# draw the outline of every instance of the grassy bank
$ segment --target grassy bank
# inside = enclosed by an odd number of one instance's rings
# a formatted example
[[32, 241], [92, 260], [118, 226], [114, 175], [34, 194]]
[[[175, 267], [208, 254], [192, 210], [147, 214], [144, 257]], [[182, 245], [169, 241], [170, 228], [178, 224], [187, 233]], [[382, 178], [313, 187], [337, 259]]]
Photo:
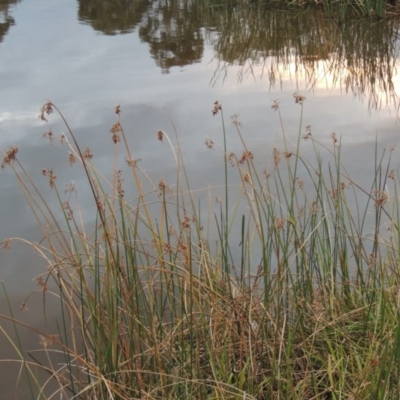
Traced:
[[[221, 152], [221, 167], [224, 178], [222, 194], [217, 199], [211, 190], [205, 195], [212, 199], [207, 208], [187, 173], [178, 138], [171, 138], [162, 130], [154, 136], [168, 149], [177, 169], [172, 184], [163, 180], [152, 182], [141, 168], [140, 155], [132, 153], [125, 135], [120, 107], [115, 108], [116, 122], [110, 129], [111, 157], [124, 162], [123, 172], [115, 166], [110, 184], [96, 167], [96, 155], [88, 148], [81, 148], [67, 122], [54, 104], [46, 103], [41, 110], [41, 119], [58, 118], [64, 120], [67, 133], [59, 137], [66, 147], [65, 163], [80, 169], [86, 183], [83, 187], [60, 189], [55, 170], [42, 170], [59, 205], [54, 209], [24, 168], [16, 146], [4, 152], [2, 167], [13, 170], [41, 230], [44, 238], [31, 246], [46, 260], [47, 271], [37, 279], [46, 301], [60, 301], [60, 319], [57, 332], [41, 332], [44, 363], [26, 353], [17, 339], [1, 327], [3, 321], [14, 321], [15, 330], [28, 329], [11, 316], [0, 316], [0, 331], [9, 337], [24, 376], [29, 378], [33, 398], [124, 399], [396, 399], [400, 396], [399, 253], [400, 212], [396, 171], [391, 168], [391, 149], [376, 155], [369, 188], [360, 187], [341, 163], [340, 138], [332, 133], [329, 145], [318, 142], [302, 119], [304, 98], [296, 93], [293, 100], [299, 105], [298, 141], [292, 144], [286, 135], [278, 101], [270, 108], [281, 122], [282, 143], [272, 150], [270, 160], [257, 160], [242, 138], [242, 128], [237, 116], [227, 118], [221, 105], [215, 102], [212, 112], [221, 137], [206, 140], [206, 147]], [[236, 132], [244, 145], [239, 155], [229, 152], [228, 130]], [[92, 199], [92, 212], [79, 206], [78, 192], [89, 194]], [[48, 382], [38, 381], [38, 369], [48, 373]], [[50, 382], [59, 388], [49, 396], [46, 387]], [[44, 136], [51, 141], [58, 139], [51, 130]], [[302, 155], [305, 147], [313, 152], [313, 157]], [[60, 363], [51, 362], [60, 353], [64, 360]], [[13, 245], [7, 239], [2, 247]]]

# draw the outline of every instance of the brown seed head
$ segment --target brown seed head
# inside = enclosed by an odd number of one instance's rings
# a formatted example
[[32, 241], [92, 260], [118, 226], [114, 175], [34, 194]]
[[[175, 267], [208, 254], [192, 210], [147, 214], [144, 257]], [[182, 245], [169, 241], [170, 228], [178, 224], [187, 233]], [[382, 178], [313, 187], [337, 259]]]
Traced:
[[164, 133], [165, 135], [164, 131], [160, 130], [157, 132], [157, 137], [159, 141], [163, 141]]
[[251, 177], [249, 173], [243, 173], [242, 176], [243, 181], [246, 183], [247, 183], [251, 185], [252, 183]]
[[242, 164], [249, 160], [252, 160], [254, 157], [252, 151], [244, 151], [241, 158], [240, 157], [239, 163]]
[[69, 158], [68, 158], [70, 166], [72, 166], [76, 161], [76, 157], [73, 153], [69, 153]]
[[302, 189], [303, 189], [304, 183], [302, 179], [298, 177], [296, 178], [299, 188]]
[[42, 170], [42, 175], [48, 177], [49, 179], [49, 184], [52, 189], [54, 188], [57, 177], [53, 172], [53, 170], [48, 170], [44, 168]]
[[88, 147], [87, 146], [83, 153], [83, 157], [86, 159], [91, 159], [93, 158], [93, 154], [91, 149]]
[[279, 230], [283, 229], [284, 225], [284, 220], [282, 218], [276, 217], [275, 217], [275, 221], [274, 223], [275, 229]]
[[118, 121], [111, 127], [110, 131], [112, 134], [112, 140], [114, 143], [115, 144], [119, 142], [120, 142], [120, 134], [122, 131], [122, 127], [119, 121]]
[[275, 167], [276, 168], [280, 162], [281, 161], [280, 152], [277, 148], [274, 148], [273, 151], [273, 159]]
[[117, 105], [115, 108], [115, 114], [120, 115], [120, 114], [122, 111], [120, 105]]
[[54, 135], [52, 129], [49, 129], [49, 130], [42, 134], [42, 138], [45, 139], [47, 139], [52, 146], [54, 139]]
[[309, 126], [306, 126], [306, 132], [303, 136], [303, 139], [307, 140], [307, 139], [311, 138], [312, 134], [311, 129], [311, 125], [307, 125]]
[[40, 119], [43, 121], [47, 122], [47, 116], [53, 113], [53, 105], [52, 103], [48, 101], [41, 107], [39, 115], [39, 119]]
[[272, 105], [271, 108], [275, 111], [277, 111], [279, 108], [280, 101], [278, 100], [274, 100]]
[[378, 190], [376, 190], [374, 191], [375, 197], [375, 206], [378, 207], [382, 207], [389, 199], [387, 192]]
[[122, 198], [124, 195], [124, 190], [122, 184], [123, 180], [122, 176], [122, 172], [123, 171], [119, 170], [115, 172], [115, 177], [117, 184], [117, 191], [120, 198]]
[[190, 221], [191, 221], [189, 217], [186, 216], [182, 222], [182, 226], [186, 229], [189, 229], [190, 227]]
[[208, 138], [206, 138], [205, 143], [206, 147], [209, 149], [213, 149], [214, 147], [214, 143], [212, 139]]
[[242, 126], [242, 125], [238, 118], [239, 116], [240, 115], [236, 114], [236, 113], [231, 116], [232, 124], [233, 125], [237, 128], [241, 128]]
[[74, 183], [72, 182], [67, 184], [66, 183], [64, 193], [69, 194], [70, 194], [75, 191], [76, 187]]
[[215, 101], [214, 104], [214, 108], [212, 110], [212, 114], [213, 116], [217, 115], [220, 110], [222, 110], [222, 106], [219, 103], [219, 101]]
[[4, 169], [6, 165], [7, 165], [16, 160], [16, 155], [18, 152], [18, 147], [14, 146], [13, 146], [6, 152], [3, 158], [3, 160], [1, 164], [1, 168]]
[[127, 157], [125, 157], [125, 161], [127, 162], [128, 166], [132, 167], [136, 167], [138, 163], [139, 161], [140, 163], [141, 159], [130, 159]]
[[301, 95], [296, 92], [296, 93], [293, 94], [294, 100], [295, 98], [295, 103], [298, 104], [302, 105], [304, 101], [307, 98]]
[[237, 159], [236, 155], [232, 152], [228, 154], [228, 159], [227, 159], [231, 166], [234, 167], [235, 165], [235, 161], [236, 163]]

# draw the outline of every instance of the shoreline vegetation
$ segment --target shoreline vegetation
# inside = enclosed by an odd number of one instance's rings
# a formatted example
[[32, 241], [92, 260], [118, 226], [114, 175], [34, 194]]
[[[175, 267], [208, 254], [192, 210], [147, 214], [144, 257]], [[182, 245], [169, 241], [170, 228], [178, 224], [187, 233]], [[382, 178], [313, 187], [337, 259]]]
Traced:
[[[158, 67], [166, 74], [174, 68], [195, 64], [203, 60], [205, 48], [212, 47], [217, 68], [210, 80], [211, 85], [219, 85], [234, 72], [239, 83], [258, 74], [262, 75], [271, 88], [283, 85], [288, 74], [304, 90], [312, 90], [321, 84], [330, 88], [339, 88], [367, 101], [371, 110], [387, 105], [397, 114], [399, 106], [393, 80], [399, 56], [398, 40], [400, 29], [400, 19], [390, 18], [379, 21], [368, 18], [351, 17], [348, 12], [343, 20], [327, 16], [321, 6], [286, 9], [268, 5], [265, 1], [245, 2], [222, 1], [218, 2], [180, 1], [154, 2], [150, 1], [134, 2], [129, 9], [122, 3], [110, 3], [108, 7], [98, 8], [85, 2], [79, 9], [79, 20], [100, 34], [111, 36], [136, 32], [141, 40], [148, 45], [149, 52]], [[320, 82], [320, 78], [329, 75], [329, 81]], [[110, 21], [109, 14], [117, 16]]]
[[[40, 119], [57, 118], [64, 122], [67, 133], [60, 136], [49, 130], [43, 136], [52, 143], [58, 139], [66, 146], [65, 163], [81, 170], [87, 181], [83, 187], [68, 186], [64, 193], [54, 170], [43, 169], [42, 174], [47, 180], [58, 206], [44, 196], [25, 168], [17, 146], [5, 150], [1, 167], [13, 170], [44, 238], [30, 246], [44, 259], [47, 269], [36, 280], [46, 302], [60, 302], [60, 313], [57, 332], [40, 332], [42, 346], [34, 357], [23, 348], [18, 333], [27, 328], [39, 336], [37, 329], [20, 323], [12, 313], [0, 316], [0, 330], [16, 353], [15, 359], [7, 362], [21, 364], [20, 374], [29, 384], [32, 399], [244, 399], [265, 400], [358, 399], [363, 400], [398, 399], [400, 394], [400, 246], [400, 215], [398, 171], [391, 166], [392, 149], [387, 149], [380, 155], [376, 152], [369, 188], [361, 187], [342, 164], [340, 137], [332, 133], [329, 145], [318, 141], [303, 120], [304, 97], [296, 93], [294, 97], [299, 113], [297, 142], [292, 143], [286, 134], [279, 102], [275, 101], [271, 108], [281, 123], [281, 143], [273, 149], [270, 161], [257, 160], [243, 138], [241, 125], [237, 115], [227, 118], [220, 102], [214, 102], [212, 113], [221, 130], [220, 139], [206, 138], [205, 147], [221, 152], [221, 168], [224, 176], [223, 189], [216, 201], [212, 189], [205, 195], [214, 200], [205, 206], [186, 169], [178, 137], [171, 137], [161, 129], [155, 136], [169, 152], [177, 168], [173, 184], [162, 179], [153, 183], [142, 169], [140, 160], [128, 145], [120, 106], [115, 108], [116, 121], [110, 130], [110, 157], [115, 157], [114, 166], [124, 163], [123, 171], [115, 166], [109, 183], [96, 166], [96, 156], [90, 148], [81, 148], [75, 134], [59, 109], [50, 101], [41, 108]], [[229, 137], [235, 131], [244, 146], [239, 154], [229, 152]], [[80, 206], [78, 192], [90, 194], [93, 206], [90, 212]], [[5, 330], [1, 321], [12, 321], [13, 332]], [[4, 250], [13, 245], [13, 238], [1, 242]], [[40, 381], [38, 370], [47, 373], [47, 379]], [[304, 156], [305, 145], [315, 156]], [[49, 384], [58, 387], [49, 394]], [[6, 284], [1, 283], [7, 298]]]
[[274, 0], [202, 0], [200, 3], [202, 7], [205, 6], [212, 8], [231, 6], [238, 8], [259, 8], [260, 11], [264, 10], [274, 11], [278, 10], [285, 11], [304, 11], [312, 9], [323, 11], [326, 17], [334, 18], [340, 20], [344, 20], [347, 18], [367, 18], [378, 19], [395, 17], [399, 17], [399, 3], [395, 0], [288, 0], [284, 1]]

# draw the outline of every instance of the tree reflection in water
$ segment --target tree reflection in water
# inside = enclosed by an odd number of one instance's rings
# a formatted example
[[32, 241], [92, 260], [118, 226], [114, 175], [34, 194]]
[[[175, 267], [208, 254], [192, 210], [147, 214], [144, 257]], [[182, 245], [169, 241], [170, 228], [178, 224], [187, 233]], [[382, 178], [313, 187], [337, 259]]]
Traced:
[[341, 22], [326, 18], [320, 10], [301, 11], [296, 14], [283, 11], [272, 11], [262, 6], [211, 6], [195, 0], [138, 0], [133, 2], [128, 0], [79, 0], [79, 19], [89, 24], [96, 30], [108, 35], [132, 32], [136, 29], [142, 41], [149, 44], [150, 52], [157, 65], [166, 73], [174, 66], [183, 66], [199, 62], [203, 56], [205, 43], [213, 46], [218, 65], [213, 82], [224, 77], [232, 66], [239, 66], [239, 80], [258, 71], [268, 76], [271, 85], [283, 80], [288, 75], [297, 82], [305, 80], [307, 89], [312, 89], [321, 78], [325, 78], [325, 84], [330, 88], [339, 86], [361, 97], [367, 96], [371, 108], [379, 108], [383, 102], [396, 102], [397, 98], [393, 82], [399, 51], [398, 41], [400, 21], [389, 19], [382, 21], [364, 21], [348, 19]]
[[16, 4], [21, 0], [0, 0], [0, 43], [3, 41], [11, 26], [15, 24], [15, 20], [14, 19], [10, 14], [9, 10], [11, 6]]

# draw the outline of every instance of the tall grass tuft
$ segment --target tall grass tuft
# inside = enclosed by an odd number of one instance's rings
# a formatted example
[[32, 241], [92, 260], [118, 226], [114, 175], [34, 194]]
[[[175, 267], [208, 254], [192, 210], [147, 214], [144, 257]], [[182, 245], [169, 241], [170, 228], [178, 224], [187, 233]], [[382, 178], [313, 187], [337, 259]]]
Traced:
[[[40, 333], [47, 364], [26, 355], [21, 343], [0, 327], [0, 331], [9, 337], [32, 388], [32, 398], [127, 399], [395, 399], [400, 394], [399, 257], [399, 223], [398, 182], [395, 170], [391, 168], [391, 148], [376, 158], [369, 188], [361, 187], [342, 166], [340, 138], [332, 133], [330, 145], [317, 142], [309, 126], [304, 129], [302, 115], [305, 97], [294, 94], [300, 113], [297, 143], [292, 143], [285, 131], [279, 103], [272, 103], [282, 127], [281, 146], [274, 148], [267, 168], [261, 166], [243, 138], [241, 123], [234, 114], [231, 124], [244, 145], [241, 154], [231, 153], [221, 103], [214, 103], [213, 114], [222, 121], [222, 146], [225, 199], [219, 200], [218, 211], [204, 211], [185, 166], [181, 150], [163, 130], [156, 137], [169, 147], [176, 167], [176, 185], [170, 188], [163, 179], [154, 184], [141, 169], [139, 159], [129, 148], [118, 105], [115, 111], [117, 120], [110, 130], [116, 167], [120, 158], [125, 159], [127, 174], [115, 167], [110, 185], [96, 166], [92, 150], [81, 148], [75, 134], [56, 105], [47, 102], [40, 112], [44, 122], [55, 111], [64, 122], [68, 133], [60, 138], [68, 147], [68, 161], [81, 169], [93, 206], [89, 219], [87, 209], [79, 208], [78, 187], [69, 186], [67, 195], [59, 187], [54, 170], [42, 170], [59, 204], [54, 209], [24, 168], [15, 146], [4, 152], [2, 168], [12, 168], [43, 235], [43, 241], [33, 246], [47, 262], [47, 272], [37, 279], [48, 302], [51, 297], [49, 286], [55, 286], [61, 317], [57, 332]], [[2, 320], [12, 320], [16, 330], [29, 329], [38, 334], [37, 328], [24, 326], [12, 316], [2, 315]], [[38, 368], [50, 374], [45, 382], [37, 378]], [[50, 382], [59, 388], [48, 395], [47, 387]], [[239, 196], [231, 191], [233, 182], [240, 187]], [[205, 145], [211, 149], [216, 144], [208, 138]], [[62, 354], [63, 362], [54, 362], [54, 356]], [[303, 155], [304, 148], [314, 153], [313, 157]]]

